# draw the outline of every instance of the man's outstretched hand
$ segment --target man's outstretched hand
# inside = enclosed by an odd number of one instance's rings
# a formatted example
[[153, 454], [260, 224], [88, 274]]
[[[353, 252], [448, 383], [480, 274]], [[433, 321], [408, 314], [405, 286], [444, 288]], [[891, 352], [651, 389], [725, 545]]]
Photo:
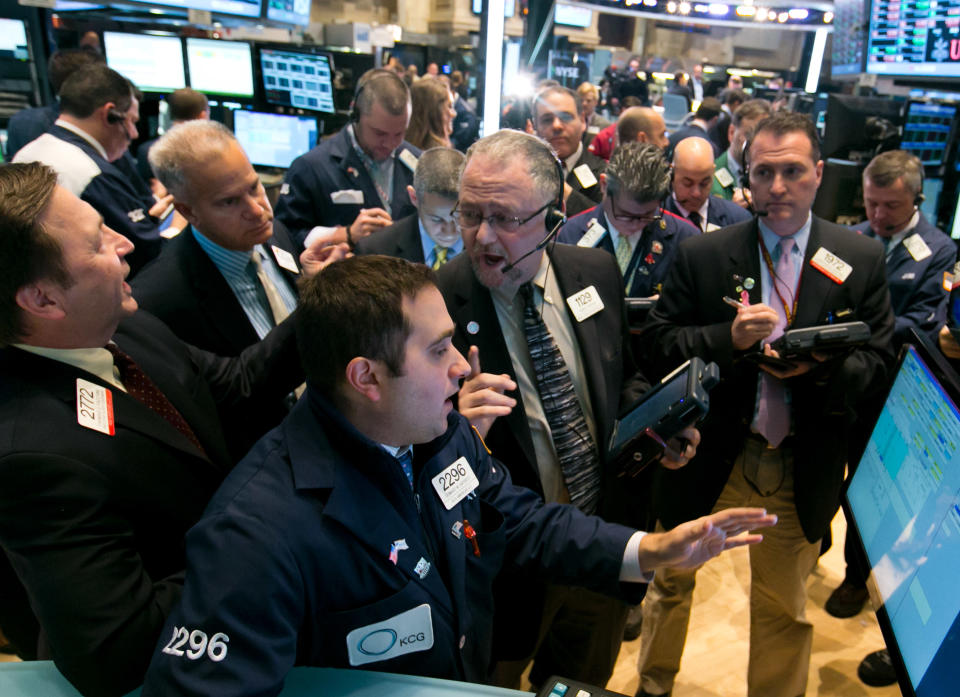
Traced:
[[715, 557], [727, 549], [762, 542], [762, 535], [749, 533], [753, 530], [776, 525], [777, 517], [760, 508], [731, 508], [681, 524], [669, 531], [649, 534], [642, 538], [639, 548], [639, 562], [643, 571], [651, 571], [658, 567], [675, 568], [694, 568]]

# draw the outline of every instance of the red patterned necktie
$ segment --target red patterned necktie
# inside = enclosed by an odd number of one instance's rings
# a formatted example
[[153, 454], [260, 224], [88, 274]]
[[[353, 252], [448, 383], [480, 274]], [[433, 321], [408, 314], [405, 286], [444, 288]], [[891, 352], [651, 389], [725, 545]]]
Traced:
[[178, 410], [130, 356], [111, 343], [105, 347], [113, 356], [115, 365], [119, 371], [120, 379], [130, 396], [134, 398], [152, 410], [163, 418], [194, 444], [201, 453], [207, 455], [195, 434]]

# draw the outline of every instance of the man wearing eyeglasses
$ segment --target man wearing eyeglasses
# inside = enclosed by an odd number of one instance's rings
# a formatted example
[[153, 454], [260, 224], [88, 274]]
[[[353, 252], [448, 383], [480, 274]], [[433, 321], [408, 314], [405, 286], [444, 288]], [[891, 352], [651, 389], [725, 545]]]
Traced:
[[626, 296], [644, 298], [659, 295], [661, 285], [676, 253], [677, 246], [683, 239], [700, 234], [699, 230], [685, 220], [661, 207], [662, 199], [670, 193], [670, 168], [660, 148], [651, 143], [629, 142], [617, 148], [600, 180], [604, 195], [600, 205], [568, 220], [558, 235], [558, 242], [605, 249], [615, 256], [623, 278]]
[[[583, 511], [642, 528], [648, 524], [643, 506], [624, 495], [624, 481], [605, 469], [606, 448], [616, 414], [649, 387], [633, 361], [624, 314], [624, 293], [615, 259], [604, 251], [565, 245], [547, 246], [562, 218], [555, 209], [562, 190], [561, 172], [547, 143], [518, 131], [503, 130], [475, 143], [468, 151], [455, 213], [463, 233], [465, 252], [439, 270], [438, 284], [455, 324], [454, 346], [469, 358], [470, 371], [458, 395], [458, 407], [485, 439], [492, 453], [508, 468], [515, 483], [532, 489], [549, 502], [571, 502]], [[604, 686], [615, 664], [626, 615], [626, 605], [588, 591], [521, 578], [508, 569], [500, 575], [494, 645], [500, 661], [491, 679], [501, 685], [518, 687], [524, 666], [535, 657], [529, 680], [537, 686], [553, 673]], [[689, 446], [678, 446], [668, 466], [682, 466], [693, 453], [700, 434], [688, 429]]]
[[561, 162], [566, 182], [572, 188], [566, 199], [566, 211], [570, 214], [577, 214], [600, 202], [602, 194], [599, 184], [599, 176], [605, 167], [605, 162], [585, 148], [582, 141], [586, 126], [582, 114], [583, 107], [575, 92], [565, 87], [556, 86], [543, 89], [534, 100], [534, 122], [537, 135], [546, 141], [552, 146]]

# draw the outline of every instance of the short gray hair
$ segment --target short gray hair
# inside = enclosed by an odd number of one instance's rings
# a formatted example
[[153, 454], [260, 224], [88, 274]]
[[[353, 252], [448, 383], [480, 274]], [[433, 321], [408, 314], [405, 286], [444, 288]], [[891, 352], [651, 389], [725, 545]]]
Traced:
[[175, 125], [150, 148], [148, 158], [153, 174], [177, 200], [183, 200], [188, 186], [187, 175], [191, 167], [207, 160], [237, 141], [232, 132], [217, 121], [194, 120]]
[[873, 158], [864, 170], [863, 175], [864, 180], [868, 180], [874, 185], [881, 188], [886, 188], [894, 185], [898, 179], [902, 179], [905, 187], [910, 193], [916, 196], [922, 193], [923, 179], [923, 166], [921, 160], [914, 155], [902, 150], [892, 150], [880, 154]]
[[607, 195], [613, 197], [622, 193], [638, 203], [644, 203], [665, 198], [671, 189], [671, 173], [670, 166], [662, 150], [654, 144], [634, 141], [621, 144], [613, 153], [605, 171], [606, 179]]
[[481, 154], [487, 156], [495, 162], [508, 166], [519, 157], [523, 158], [537, 194], [554, 201], [562, 196], [562, 183], [559, 179], [562, 173], [557, 156], [549, 144], [538, 137], [514, 129], [503, 129], [491, 135], [478, 140], [467, 150], [464, 169], [474, 155]]
[[427, 193], [438, 195], [448, 199], [456, 200], [458, 196], [458, 188], [459, 176], [465, 160], [465, 156], [457, 150], [443, 147], [436, 147], [423, 152], [420, 157], [414, 175], [413, 184], [418, 200], [422, 199], [423, 195]]

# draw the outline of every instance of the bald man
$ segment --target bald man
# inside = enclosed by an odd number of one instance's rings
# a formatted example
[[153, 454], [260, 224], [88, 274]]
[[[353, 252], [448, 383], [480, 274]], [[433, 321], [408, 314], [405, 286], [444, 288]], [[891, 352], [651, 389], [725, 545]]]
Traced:
[[649, 142], [662, 149], [666, 148], [669, 142], [666, 132], [666, 127], [662, 116], [650, 107], [633, 106], [626, 109], [622, 112], [617, 122], [601, 130], [591, 143], [588, 149], [599, 157], [609, 160], [618, 144], [633, 142]]
[[750, 219], [750, 213], [734, 203], [710, 194], [715, 170], [713, 145], [706, 138], [688, 137], [676, 144], [673, 156], [673, 166], [674, 170], [672, 190], [664, 205], [665, 209], [682, 217], [704, 232], [708, 232]]

